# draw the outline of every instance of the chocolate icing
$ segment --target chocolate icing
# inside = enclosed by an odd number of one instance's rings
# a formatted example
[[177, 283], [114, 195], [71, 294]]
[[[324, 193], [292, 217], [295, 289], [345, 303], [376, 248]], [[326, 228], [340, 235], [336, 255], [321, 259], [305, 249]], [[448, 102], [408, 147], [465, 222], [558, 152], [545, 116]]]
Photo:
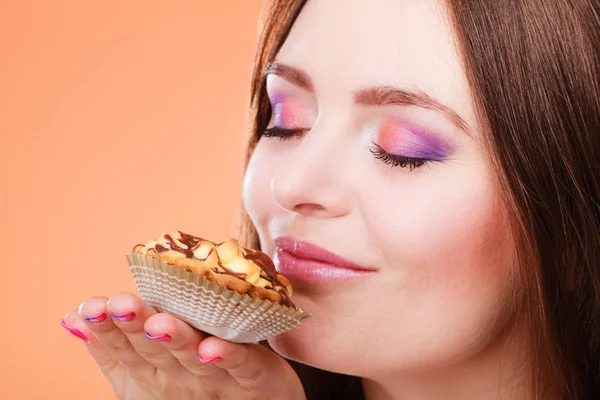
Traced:
[[[262, 252], [256, 250], [250, 249], [246, 249], [247, 254], [245, 258], [251, 261], [260, 267], [266, 274], [273, 285], [273, 287], [278, 286], [284, 288], [285, 286], [278, 280], [276, 268], [273, 262], [269, 256]], [[281, 303], [289, 307], [295, 307], [291, 301], [285, 289], [280, 289], [276, 291], [283, 297]]]
[[186, 245], [188, 249], [185, 249], [177, 245], [173, 238], [169, 235], [167, 235], [169, 234], [165, 235], [165, 239], [169, 245], [170, 245], [172, 250], [177, 251], [183, 253], [186, 257], [191, 258], [193, 257], [193, 252], [190, 245], [180, 240], [180, 242]]

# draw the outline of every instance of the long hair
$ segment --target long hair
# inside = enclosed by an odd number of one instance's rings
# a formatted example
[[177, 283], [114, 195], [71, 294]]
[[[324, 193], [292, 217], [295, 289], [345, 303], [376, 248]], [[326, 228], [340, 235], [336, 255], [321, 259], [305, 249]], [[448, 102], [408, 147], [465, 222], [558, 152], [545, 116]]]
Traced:
[[[600, 2], [594, 0], [448, 0], [447, 5], [476, 109], [490, 164], [508, 210], [511, 228], [517, 244], [519, 277], [525, 289], [524, 295], [530, 345], [532, 394], [535, 399], [600, 399]], [[255, 58], [251, 90], [251, 128], [246, 165], [261, 134], [270, 120], [271, 110], [265, 91], [264, 69], [276, 56], [306, 0], [272, 0], [268, 6], [262, 26]], [[364, 399], [359, 378], [332, 373], [292, 362], [303, 383], [308, 399]], [[248, 246], [259, 248], [258, 237], [247, 215], [243, 212], [240, 236]]]

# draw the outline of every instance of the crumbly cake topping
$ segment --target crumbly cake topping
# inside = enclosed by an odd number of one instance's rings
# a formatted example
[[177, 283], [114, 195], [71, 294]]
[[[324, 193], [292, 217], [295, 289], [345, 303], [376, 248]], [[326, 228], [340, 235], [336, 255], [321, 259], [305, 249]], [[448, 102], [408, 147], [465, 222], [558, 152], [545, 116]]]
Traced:
[[[246, 248], [240, 245], [236, 239], [231, 239], [218, 243], [178, 231], [163, 233], [158, 239], [149, 241], [144, 245], [140, 244], [135, 246], [131, 252], [159, 258], [171, 264], [177, 265], [225, 285], [238, 292], [247, 293], [254, 297], [265, 298], [295, 308], [290, 299], [293, 293], [291, 285], [288, 280], [277, 272], [272, 260], [264, 253], [260, 251]], [[246, 281], [246, 286], [230, 278]]]

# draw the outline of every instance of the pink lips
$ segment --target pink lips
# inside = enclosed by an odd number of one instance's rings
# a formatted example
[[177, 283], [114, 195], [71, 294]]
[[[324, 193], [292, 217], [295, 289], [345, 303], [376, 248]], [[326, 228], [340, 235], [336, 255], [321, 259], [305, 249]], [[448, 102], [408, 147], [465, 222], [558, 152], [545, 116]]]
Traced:
[[338, 282], [367, 277], [377, 273], [375, 269], [364, 267], [348, 261], [329, 251], [306, 242], [300, 242], [296, 241], [290, 237], [280, 237], [274, 240], [278, 248], [276, 253], [274, 259], [278, 272], [289, 278], [293, 281], [301, 280], [311, 282]]

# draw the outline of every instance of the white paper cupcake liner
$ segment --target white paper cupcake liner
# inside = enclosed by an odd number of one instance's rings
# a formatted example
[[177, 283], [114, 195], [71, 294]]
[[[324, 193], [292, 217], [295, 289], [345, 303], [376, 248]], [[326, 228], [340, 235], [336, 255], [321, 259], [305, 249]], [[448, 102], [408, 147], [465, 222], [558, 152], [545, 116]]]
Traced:
[[171, 314], [183, 320], [195, 328], [223, 339], [238, 343], [257, 342], [287, 331], [297, 326], [310, 317], [309, 313], [299, 309], [295, 309], [265, 300], [258, 299], [229, 289], [185, 269], [176, 267], [156, 258], [135, 254], [128, 254], [127, 259], [141, 298], [158, 311]]

